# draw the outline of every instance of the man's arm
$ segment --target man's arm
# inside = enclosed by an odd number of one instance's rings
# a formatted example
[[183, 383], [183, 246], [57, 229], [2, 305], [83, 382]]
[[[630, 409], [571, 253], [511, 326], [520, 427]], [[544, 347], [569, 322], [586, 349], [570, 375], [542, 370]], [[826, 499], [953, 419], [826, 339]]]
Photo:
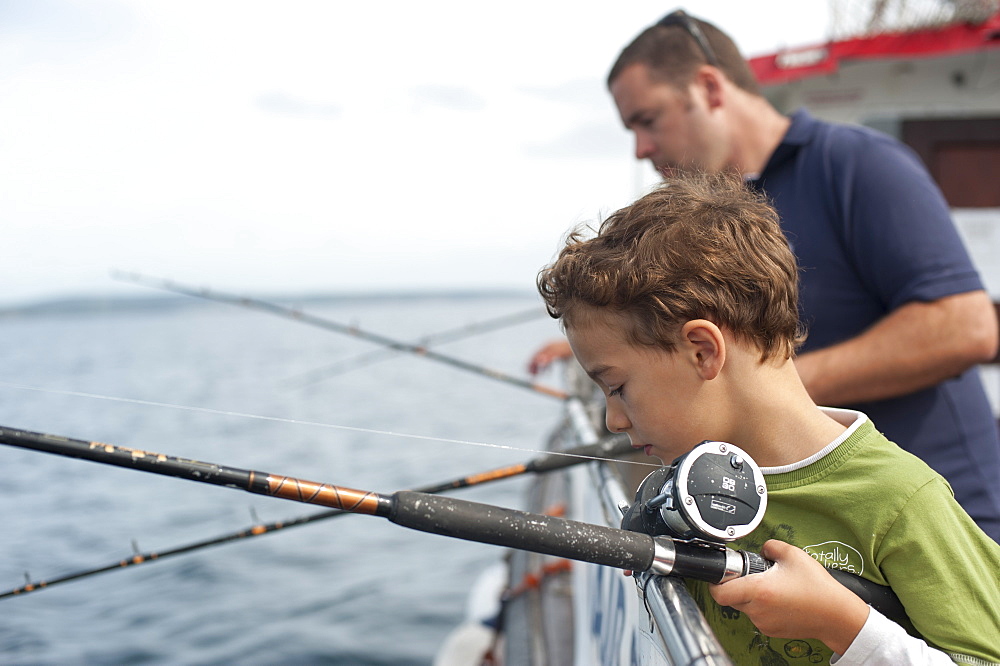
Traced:
[[960, 374], [973, 365], [991, 360], [997, 355], [998, 325], [996, 312], [988, 295], [982, 290], [947, 297], [931, 302], [911, 302], [900, 307], [856, 337], [826, 348], [804, 354], [796, 359], [796, 366], [805, 386], [815, 402], [829, 407], [901, 396], [928, 387]]

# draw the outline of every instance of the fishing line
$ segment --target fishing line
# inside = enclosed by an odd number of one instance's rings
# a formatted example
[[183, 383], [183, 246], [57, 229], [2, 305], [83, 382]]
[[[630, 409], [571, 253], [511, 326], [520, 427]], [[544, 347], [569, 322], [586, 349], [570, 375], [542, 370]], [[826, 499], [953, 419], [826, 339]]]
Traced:
[[[148, 406], [174, 409], [218, 415], [340, 430], [421, 440], [483, 447], [527, 453], [541, 453], [569, 457], [599, 460], [607, 460], [605, 458], [507, 445], [413, 434], [295, 419], [290, 418], [252, 414], [241, 412], [131, 398], [112, 396], [87, 392], [46, 388], [13, 383], [0, 380], [0, 386], [45, 393], [103, 400]], [[616, 460], [616, 462], [654, 467], [660, 467], [658, 464], [624, 460]]]

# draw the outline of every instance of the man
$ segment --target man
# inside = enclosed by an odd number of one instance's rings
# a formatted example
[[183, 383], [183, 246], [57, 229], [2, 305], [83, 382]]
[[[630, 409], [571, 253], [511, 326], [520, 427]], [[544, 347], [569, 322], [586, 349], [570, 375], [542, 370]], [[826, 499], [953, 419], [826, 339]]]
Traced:
[[[814, 402], [828, 406], [848, 406], [867, 413], [889, 438], [920, 457], [950, 482], [961, 505], [992, 538], [1000, 542], [1000, 438], [975, 365], [995, 357], [998, 341], [996, 314], [951, 220], [946, 202], [926, 170], [904, 145], [874, 131], [820, 122], [801, 110], [787, 118], [774, 109], [760, 93], [750, 69], [731, 39], [712, 25], [675, 11], [641, 34], [621, 54], [608, 76], [608, 85], [625, 126], [635, 135], [637, 159], [649, 159], [660, 172], [736, 170], [774, 202], [787, 237], [802, 267], [800, 309], [809, 336], [795, 364]], [[568, 352], [564, 342], [541, 349], [531, 363], [534, 371]]]

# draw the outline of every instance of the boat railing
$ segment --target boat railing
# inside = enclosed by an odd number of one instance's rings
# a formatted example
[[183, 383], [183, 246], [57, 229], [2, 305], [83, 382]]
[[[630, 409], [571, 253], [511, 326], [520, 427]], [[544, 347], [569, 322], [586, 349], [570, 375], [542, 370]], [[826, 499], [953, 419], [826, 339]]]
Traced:
[[[598, 565], [573, 567], [574, 586], [575, 664], [631, 663], [712, 666], [731, 666], [731, 662], [680, 578], [645, 574], [631, 577]], [[571, 472], [571, 504], [580, 512], [577, 519], [617, 527], [621, 523], [621, 503], [630, 504], [636, 485], [652, 468], [629, 462], [595, 462], [573, 468]], [[581, 371], [570, 369], [568, 385], [572, 395], [563, 434], [577, 444], [587, 443], [595, 438], [612, 436], [604, 427], [603, 403]]]

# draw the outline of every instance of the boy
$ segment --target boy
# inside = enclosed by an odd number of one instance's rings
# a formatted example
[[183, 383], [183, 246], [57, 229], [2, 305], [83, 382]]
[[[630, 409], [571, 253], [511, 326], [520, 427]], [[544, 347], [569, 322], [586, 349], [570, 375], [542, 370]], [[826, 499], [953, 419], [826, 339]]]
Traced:
[[[633, 446], [668, 463], [704, 439], [730, 442], [746, 450], [764, 470], [768, 485], [768, 509], [755, 534], [733, 545], [759, 551], [777, 563], [771, 570], [715, 586], [691, 581], [688, 586], [726, 650], [738, 664], [814, 663], [1000, 663], [1000, 547], [981, 531], [956, 502], [946, 481], [915, 457], [887, 441], [861, 412], [819, 408], [812, 402], [795, 369], [792, 355], [802, 340], [797, 311], [797, 266], [772, 209], [731, 175], [677, 177], [606, 220], [594, 239], [572, 233], [555, 263], [541, 272], [537, 284], [552, 316], [561, 319], [576, 358], [606, 395], [608, 429], [629, 434]], [[817, 560], [893, 587], [925, 642], [909, 635], [833, 580]]]

